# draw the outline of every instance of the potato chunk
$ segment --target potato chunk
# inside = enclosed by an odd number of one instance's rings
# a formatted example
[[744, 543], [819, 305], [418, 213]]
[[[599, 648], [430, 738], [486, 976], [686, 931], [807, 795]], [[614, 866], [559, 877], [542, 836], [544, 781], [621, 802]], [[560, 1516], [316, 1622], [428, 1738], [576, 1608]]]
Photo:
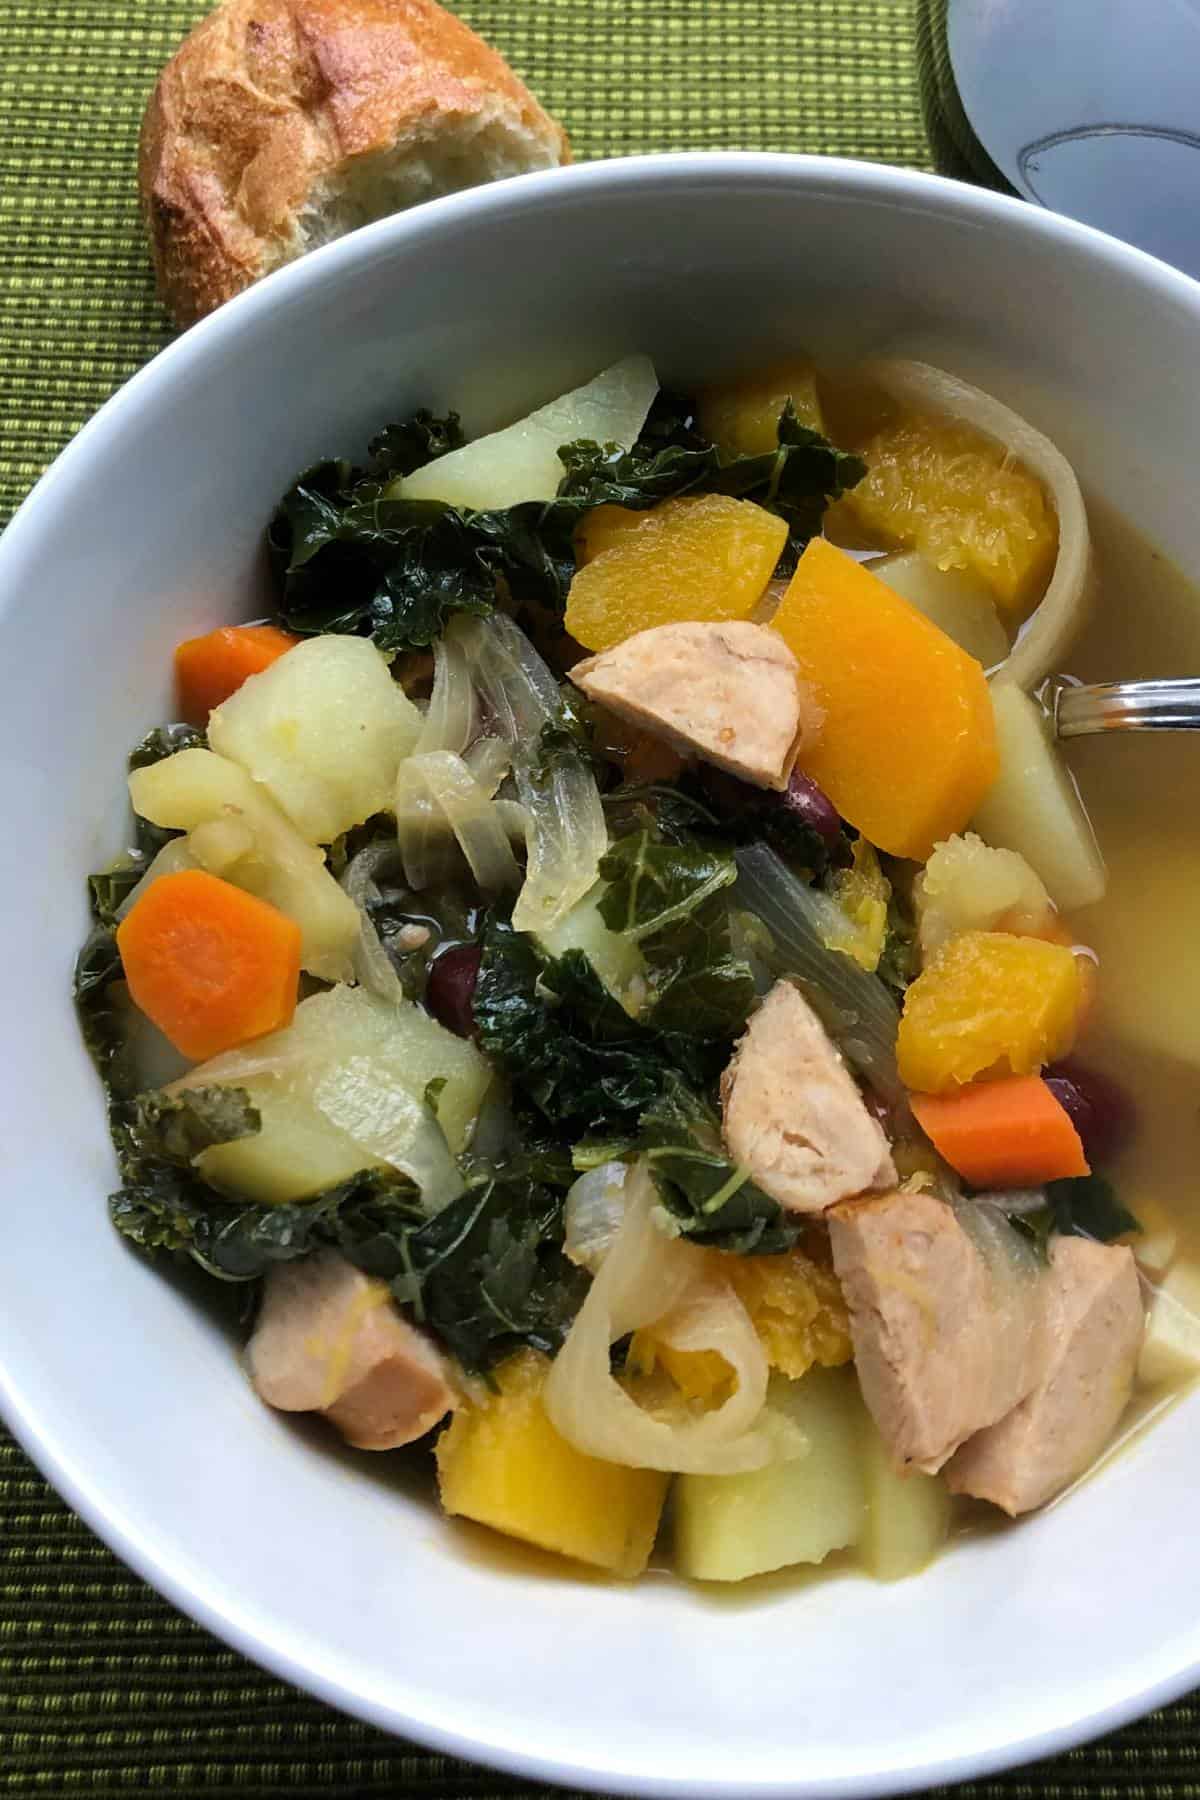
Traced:
[[265, 670], [248, 678], [211, 716], [207, 733], [213, 750], [243, 767], [272, 797], [308, 842], [324, 844], [391, 805], [400, 760], [411, 751], [421, 728], [421, 715], [393, 678], [381, 654], [365, 639], [330, 635], [305, 640]]
[[874, 574], [905, 599], [988, 670], [1001, 663], [1008, 655], [1010, 644], [990, 592], [977, 578], [956, 569], [943, 569], [915, 550], [881, 559], [871, 565]]
[[1018, 852], [986, 845], [975, 833], [954, 836], [936, 846], [913, 890], [921, 952], [926, 961], [951, 937], [963, 930], [991, 931], [1002, 925], [1005, 930], [1037, 936], [1050, 935], [1055, 913], [1052, 902], [1038, 875]]
[[[337, 1184], [364, 1168], [392, 1166], [411, 1172], [428, 1198], [443, 1202], [462, 1188], [450, 1154], [462, 1150], [492, 1074], [475, 1046], [444, 1029], [415, 1005], [393, 1006], [357, 989], [338, 987], [302, 1001], [289, 1028], [206, 1064], [186, 1078], [185, 1086], [227, 1083], [245, 1088], [262, 1116], [260, 1133], [204, 1150], [197, 1164], [205, 1178], [224, 1190], [267, 1203], [304, 1198]], [[445, 1082], [436, 1103], [436, 1124], [423, 1102], [428, 1083], [437, 1078]]]
[[659, 385], [650, 359], [638, 354], [619, 361], [589, 381], [500, 431], [488, 434], [422, 467], [404, 479], [401, 492], [405, 499], [439, 500], [461, 509], [486, 510], [510, 507], [526, 501], [553, 499], [565, 470], [557, 454], [560, 447], [580, 439], [631, 447], [639, 433]]
[[998, 777], [974, 811], [973, 827], [988, 843], [1018, 852], [1035, 868], [1056, 904], [1067, 911], [1092, 904], [1104, 896], [1108, 876], [1095, 836], [1066, 764], [1049, 737], [1046, 721], [1037, 703], [1011, 682], [997, 679], [991, 690], [999, 765]]
[[866, 1499], [860, 1444], [862, 1402], [852, 1369], [812, 1369], [796, 1383], [775, 1377], [768, 1388], [767, 1408], [801, 1432], [808, 1444], [804, 1454], [747, 1473], [734, 1475], [681, 1475], [675, 1488], [675, 1551], [679, 1572], [694, 1579], [733, 1582], [796, 1564], [821, 1562], [832, 1552], [858, 1543], [866, 1522]]
[[200, 827], [237, 825], [241, 831], [220, 833], [224, 845], [219, 856], [213, 855], [214, 834], [209, 832], [191, 848], [197, 860], [215, 874], [277, 907], [301, 926], [301, 967], [322, 979], [339, 982], [351, 974], [351, 958], [361, 930], [359, 910], [333, 879], [320, 852], [304, 840], [270, 798], [241, 767], [213, 751], [186, 749], [129, 775], [129, 791], [135, 812], [157, 825], [193, 833]]

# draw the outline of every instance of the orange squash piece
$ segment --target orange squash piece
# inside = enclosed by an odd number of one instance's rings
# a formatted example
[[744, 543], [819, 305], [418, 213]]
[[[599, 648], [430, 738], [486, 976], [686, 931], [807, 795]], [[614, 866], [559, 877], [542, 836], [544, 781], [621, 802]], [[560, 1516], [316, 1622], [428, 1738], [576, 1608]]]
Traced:
[[937, 842], [964, 828], [999, 771], [993, 713], [982, 666], [866, 568], [821, 538], [808, 544], [772, 622], [797, 659], [800, 675], [824, 716], [820, 734], [801, 749], [800, 765], [824, 790], [843, 816], [879, 848], [893, 855], [924, 861]]
[[824, 427], [815, 370], [807, 360], [794, 358], [773, 365], [747, 378], [707, 388], [698, 398], [698, 420], [704, 434], [724, 450], [743, 455], [763, 454], [775, 449], [778, 442], [778, 423], [790, 399], [799, 424], [823, 433]]
[[754, 503], [712, 494], [671, 499], [643, 513], [605, 505], [586, 515], [577, 538], [578, 571], [570, 587], [564, 624], [569, 634], [590, 651], [605, 651], [639, 632], [667, 623], [742, 620], [751, 614], [764, 593], [788, 536], [786, 522]]
[[1011, 626], [1023, 620], [1041, 597], [1053, 567], [1058, 545], [1058, 525], [1053, 507], [1039, 479], [1010, 459], [1003, 447], [964, 423], [917, 413], [886, 422], [858, 448], [868, 466], [865, 478], [839, 501], [834, 520], [848, 520], [891, 549], [916, 549], [943, 570], [962, 570], [985, 583]]
[[[772, 1367], [793, 1380], [802, 1377], [813, 1365], [836, 1366], [852, 1359], [848, 1314], [841, 1288], [832, 1270], [814, 1261], [798, 1247], [780, 1254], [740, 1255], [710, 1251], [712, 1278], [730, 1284], [749, 1315]], [[732, 1370], [720, 1352], [712, 1350], [683, 1351], [657, 1340], [652, 1326], [633, 1334], [626, 1366], [633, 1373], [650, 1374], [660, 1363], [686, 1398], [712, 1404], [724, 1397], [729, 1388]]]
[[259, 673], [302, 640], [271, 624], [222, 627], [177, 645], [174, 656], [176, 685], [181, 714], [187, 721], [200, 726], [206, 725], [211, 711], [228, 699], [250, 675]]
[[1001, 932], [963, 931], [944, 943], [906, 992], [897, 1041], [897, 1055], [901, 1079], [909, 1089], [928, 1094], [948, 1093], [980, 1076], [1029, 1075], [1066, 1054], [1075, 1039], [1086, 994], [1079, 960], [1069, 946]]
[[151, 883], [118, 926], [116, 940], [131, 998], [184, 1056], [198, 1062], [290, 1024], [296, 1006], [300, 968], [301, 931], [299, 925], [270, 904], [202, 870], [186, 870], [162, 876]]
[[495, 1392], [481, 1405], [465, 1405], [457, 1410], [435, 1446], [441, 1502], [447, 1514], [465, 1517], [509, 1536], [632, 1580], [644, 1571], [654, 1543], [670, 1477], [660, 1471], [628, 1467], [585, 1455], [554, 1431], [541, 1400], [550, 1361], [529, 1349], [506, 1360], [493, 1374]]

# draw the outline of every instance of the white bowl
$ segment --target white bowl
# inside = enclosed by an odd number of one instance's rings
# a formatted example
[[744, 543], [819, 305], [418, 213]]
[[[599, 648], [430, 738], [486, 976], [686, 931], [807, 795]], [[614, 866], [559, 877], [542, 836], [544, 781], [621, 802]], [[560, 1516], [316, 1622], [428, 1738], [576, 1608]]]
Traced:
[[68, 996], [71, 959], [85, 928], [82, 877], [120, 845], [122, 758], [135, 736], [169, 713], [169, 652], [181, 636], [262, 608], [260, 537], [271, 504], [300, 465], [330, 451], [358, 452], [371, 430], [419, 403], [458, 406], [472, 431], [492, 425], [637, 348], [681, 381], [794, 348], [925, 351], [1011, 400], [1064, 446], [1088, 487], [1120, 507], [1185, 568], [1200, 572], [1199, 423], [1200, 287], [1119, 243], [1020, 203], [915, 174], [814, 158], [690, 156], [594, 165], [479, 190], [355, 234], [256, 287], [164, 352], [88, 425], [27, 502], [0, 546], [0, 813], [8, 833], [0, 921], [5, 950], [0, 1398], [11, 1426], [54, 1483], [115, 1550], [175, 1602], [253, 1658], [353, 1713], [451, 1752], [572, 1784], [666, 1796], [873, 1795], [981, 1774], [1110, 1728], [1200, 1680], [1200, 1569], [1193, 1522], [1200, 1477], [1200, 1398], [1187, 1402], [1067, 1503], [1017, 1529], [959, 1542], [926, 1576], [889, 1588], [852, 1576], [720, 1602], [663, 1578], [630, 1588], [509, 1570], [448, 1527], [378, 1460], [339, 1455], [258, 1404], [213, 1316], [116, 1238], [103, 1205], [114, 1175], [99, 1089], [78, 1038]]

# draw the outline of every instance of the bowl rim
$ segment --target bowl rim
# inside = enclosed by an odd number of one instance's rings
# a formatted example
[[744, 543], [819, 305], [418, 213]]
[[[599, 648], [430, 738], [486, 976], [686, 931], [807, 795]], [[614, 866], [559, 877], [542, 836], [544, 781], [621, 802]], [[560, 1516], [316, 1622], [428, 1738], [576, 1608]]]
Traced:
[[[568, 184], [581, 190], [633, 191], [647, 182], [671, 188], [766, 186], [796, 188], [936, 212], [952, 220], [1003, 224], [1086, 251], [1200, 317], [1200, 282], [1089, 225], [1036, 207], [1028, 201], [922, 171], [844, 158], [782, 153], [714, 151], [608, 158], [509, 179], [434, 200], [352, 232], [276, 271], [176, 338], [124, 383], [81, 428], [30, 490], [0, 537], [0, 612], [9, 568], [23, 555], [25, 539], [75, 468], [136, 410], [144, 393], [214, 356], [246, 325], [321, 283], [336, 283], [382, 247], [468, 227], [482, 213], [526, 214]], [[1188, 1659], [1081, 1715], [1029, 1735], [998, 1732], [971, 1750], [866, 1776], [777, 1779], [678, 1778], [621, 1767], [618, 1752], [603, 1766], [541, 1755], [515, 1730], [478, 1735], [365, 1694], [308, 1665], [253, 1624], [222, 1609], [156, 1545], [149, 1545], [106, 1499], [103, 1483], [78, 1465], [49, 1422], [39, 1424], [6, 1362], [0, 1342], [0, 1418], [55, 1490], [120, 1559], [180, 1611], [259, 1666], [349, 1715], [440, 1752], [531, 1780], [667, 1800], [792, 1800], [858, 1800], [973, 1779], [1066, 1751], [1180, 1697], [1200, 1681], [1200, 1625]]]

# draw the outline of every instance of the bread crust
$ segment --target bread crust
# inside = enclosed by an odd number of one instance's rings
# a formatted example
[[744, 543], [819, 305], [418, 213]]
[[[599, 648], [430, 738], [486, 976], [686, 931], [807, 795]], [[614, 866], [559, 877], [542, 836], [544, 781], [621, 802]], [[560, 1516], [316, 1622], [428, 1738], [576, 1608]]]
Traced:
[[164, 68], [146, 107], [139, 145], [139, 188], [161, 298], [180, 325], [190, 324], [305, 248], [300, 213], [324, 184], [336, 183], [359, 159], [383, 152], [419, 153], [442, 137], [461, 142], [467, 173], [458, 186], [489, 178], [485, 164], [470, 172], [470, 143], [479, 127], [502, 126], [522, 151], [520, 167], [551, 167], [570, 160], [569, 140], [495, 50], [433, 0], [226, 0], [194, 29]]

